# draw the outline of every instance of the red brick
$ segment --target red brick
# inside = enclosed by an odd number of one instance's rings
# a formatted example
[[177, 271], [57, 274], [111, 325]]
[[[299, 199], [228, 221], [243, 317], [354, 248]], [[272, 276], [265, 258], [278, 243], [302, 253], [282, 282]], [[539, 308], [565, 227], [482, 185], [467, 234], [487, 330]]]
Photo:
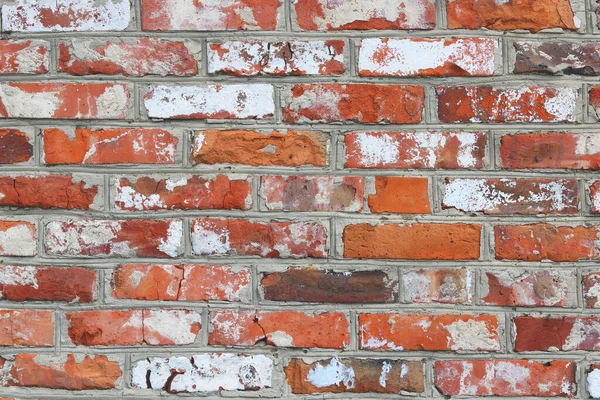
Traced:
[[50, 62], [49, 51], [50, 44], [46, 41], [38, 40], [0, 40], [0, 74], [43, 74], [48, 72]]
[[177, 149], [179, 140], [175, 135], [163, 129], [147, 128], [134, 129], [116, 128], [95, 130], [84, 128], [75, 128], [74, 134], [65, 130], [53, 128], [43, 130], [43, 162], [49, 164], [174, 164], [176, 160]]
[[265, 205], [268, 210], [299, 211], [334, 211], [359, 212], [363, 209], [364, 186], [364, 177], [332, 177], [322, 176], [318, 177], [302, 176], [261, 176], [261, 194], [265, 200]]
[[0, 298], [12, 301], [55, 301], [85, 303], [92, 302], [96, 297], [97, 276], [95, 271], [79, 267], [66, 267], [26, 266], [0, 266]]
[[297, 26], [302, 30], [321, 31], [344, 30], [405, 30], [412, 29], [423, 30], [436, 28], [435, 3], [429, 0], [420, 0], [409, 3], [399, 0], [384, 1], [380, 0], [357, 0], [345, 2], [334, 2], [323, 0], [297, 0], [293, 2]]
[[591, 107], [591, 108], [595, 114], [597, 120], [600, 120], [600, 84], [599, 86], [595, 86], [590, 89], [589, 94], [589, 103]]
[[501, 347], [499, 334], [498, 317], [490, 315], [475, 316], [465, 315], [383, 314], [359, 314], [359, 349], [373, 350], [436, 351], [462, 350], [473, 351], [498, 351]]
[[26, 83], [11, 82], [0, 84], [0, 118], [75, 119], [128, 119], [130, 115], [131, 96], [129, 87], [124, 84], [102, 83], [97, 82], [87, 83], [54, 83], [32, 82]]
[[504, 306], [540, 306], [575, 307], [577, 303], [576, 274], [570, 270], [532, 270], [507, 269], [503, 270], [483, 271], [481, 277], [481, 303], [486, 304]]
[[548, 87], [525, 87], [517, 89], [497, 88], [486, 86], [454, 86], [454, 87], [437, 87], [438, 107], [438, 117], [441, 122], [452, 123], [502, 123], [521, 122], [525, 123], [546, 122], [577, 122], [577, 101], [578, 93], [576, 89], [565, 87], [558, 88]]
[[325, 226], [319, 222], [276, 222], [256, 221], [237, 219], [204, 218], [193, 220], [191, 237], [193, 253], [197, 255], [223, 255], [246, 256], [259, 256], [269, 258], [302, 258], [306, 257], [323, 258], [327, 256], [327, 232]]
[[30, 161], [33, 157], [33, 144], [26, 133], [15, 129], [0, 129], [0, 164], [11, 164], [24, 163]]
[[45, 311], [39, 310], [0, 310], [0, 346], [52, 346], [54, 335], [54, 323], [53, 312], [49, 310]]
[[501, 137], [500, 154], [502, 167], [512, 169], [542, 169], [546, 168], [579, 169], [587, 169], [596, 170], [600, 168], [600, 134], [546, 133], [526, 133], [528, 134], [506, 135]]
[[492, 38], [454, 38], [450, 39], [440, 38], [367, 38], [361, 40], [358, 59], [358, 72], [360, 76], [494, 76], [495, 62], [495, 53], [498, 46], [497, 40]]
[[408, 272], [403, 275], [404, 300], [411, 303], [437, 303], [460, 304], [471, 304], [474, 291], [474, 285], [472, 275], [472, 271], [464, 268], [459, 268], [455, 269], [424, 269]]
[[317, 132], [301, 131], [295, 131], [264, 133], [246, 130], [206, 130], [195, 132], [193, 139], [193, 145], [191, 153], [191, 163], [195, 165], [202, 164], [239, 164], [253, 166], [272, 166], [295, 167], [309, 165], [323, 168], [328, 162], [328, 140], [326, 136]]
[[579, 210], [578, 181], [573, 179], [526, 178], [521, 179], [499, 178], [456, 178], [452, 179], [446, 179], [443, 191], [442, 209], [455, 209], [466, 213], [479, 212], [492, 215], [501, 214], [577, 214]]
[[96, 346], [118, 345], [129, 346], [145, 344], [152, 345], [181, 345], [194, 343], [201, 326], [201, 314], [192, 311], [182, 310], [140, 310], [118, 311], [109, 310], [72, 312], [66, 313], [69, 337], [75, 345]]
[[482, 168], [484, 163], [487, 135], [483, 133], [451, 132], [358, 132], [345, 135], [345, 168], [399, 168], [403, 169], [416, 168], [446, 168], [450, 169], [467, 168]]
[[115, 271], [112, 282], [113, 289], [112, 294], [114, 298], [139, 300], [202, 301], [216, 300], [221, 301], [248, 302], [251, 296], [251, 270], [247, 267], [235, 267], [216, 265], [166, 265], [144, 264], [125, 264], [119, 266]]
[[150, 86], [143, 97], [143, 104], [149, 118], [154, 119], [191, 119], [214, 120], [254, 120], [269, 119], [275, 115], [274, 89], [271, 84], [221, 84], [181, 85], [158, 85]]
[[516, 225], [494, 226], [496, 258], [500, 260], [505, 259], [532, 261], [548, 260], [561, 262], [563, 261], [594, 260], [600, 259], [600, 243], [597, 236], [600, 235], [600, 228], [596, 226], [587, 227], [583, 226], [570, 227], [566, 226], [558, 226], [540, 223], [520, 226]]
[[104, 390], [116, 388], [123, 374], [119, 362], [114, 360], [114, 356], [96, 355], [66, 354], [67, 355], [18, 354], [10, 359], [0, 359], [2, 386], [34, 387], [77, 391], [84, 390]]
[[596, 214], [600, 214], [600, 181], [597, 181], [590, 185], [590, 195], [591, 209], [592, 213]]
[[142, 30], [147, 31], [178, 31], [182, 30], [193, 31], [253, 30], [275, 30], [279, 24], [279, 10], [282, 4], [281, 0], [236, 0], [229, 2], [216, 2], [212, 3], [196, 2], [191, 3], [187, 0], [142, 0]]
[[9, 32], [19, 31], [28, 33], [39, 32], [106, 31], [123, 31], [129, 26], [131, 17], [131, 6], [129, 0], [112, 0], [108, 2], [99, 2], [91, 0], [33, 1], [27, 0], [16, 0], [2, 7], [2, 32]]
[[368, 223], [348, 225], [343, 230], [344, 258], [384, 259], [447, 260], [477, 260], [480, 256], [480, 247], [481, 225], [471, 224], [398, 224], [372, 225]]
[[450, 396], [528, 396], [551, 397], [573, 397], [577, 391], [576, 363], [572, 361], [558, 360], [547, 362], [540, 362], [532, 360], [447, 360], [434, 362], [434, 382], [436, 387], [443, 395]]
[[424, 90], [421, 86], [398, 85], [354, 84], [300, 84], [294, 86], [289, 93], [284, 94], [283, 118], [284, 122], [320, 122], [324, 123], [339, 122], [374, 123], [412, 124], [421, 122], [423, 113], [425, 96]]
[[249, 210], [252, 206], [252, 189], [250, 180], [247, 176], [230, 178], [226, 175], [209, 176], [191, 175], [172, 175], [167, 178], [156, 176], [128, 176], [116, 177], [114, 181], [114, 205], [119, 210], [131, 211], [164, 210], [185, 210], [194, 209]]
[[330, 303], [389, 303], [396, 302], [398, 297], [398, 280], [387, 270], [358, 270], [346, 271], [309, 267], [305, 268], [297, 267], [291, 267], [281, 272], [265, 273], [260, 282], [260, 289], [265, 300], [274, 301], [319, 302]]
[[236, 310], [210, 311], [209, 344], [227, 346], [253, 346], [264, 339], [267, 345], [282, 347], [327, 348], [342, 349], [348, 346], [350, 341], [349, 324], [346, 314], [339, 312], [327, 312], [310, 314], [296, 311], [258, 311]]
[[592, 351], [596, 351], [600, 350], [600, 319], [594, 316], [567, 316], [561, 317], [546, 316], [542, 317], [520, 316], [513, 317], [515, 332], [514, 350], [518, 352], [525, 351], [574, 351], [579, 350]]
[[493, 30], [528, 30], [532, 32], [537, 32], [543, 29], [559, 28], [565, 30], [577, 30], [582, 22], [574, 14], [569, 0], [530, 0], [522, 2], [513, 1], [504, 3], [491, 0], [446, 0], [447, 19], [449, 29], [478, 29], [485, 28]]
[[91, 208], [99, 210], [102, 199], [102, 181], [91, 176], [86, 177], [70, 175], [23, 175], [19, 176], [0, 176], [0, 206], [5, 206], [22, 208], [33, 207], [46, 209], [52, 208], [89, 210]]
[[600, 272], [591, 272], [584, 275], [583, 278], [583, 292], [585, 304], [586, 308], [600, 308]]
[[308, 363], [301, 359], [294, 357], [284, 369], [288, 384], [294, 394], [333, 393], [391, 393], [398, 394], [407, 392], [412, 393], [424, 393], [424, 382], [423, 363], [418, 361], [387, 360], [375, 359], [340, 359], [335, 357], [330, 359]]
[[368, 196], [368, 204], [369, 208], [372, 213], [381, 213], [428, 214], [430, 211], [430, 204], [428, 194], [428, 178], [398, 177], [390, 177], [378, 176], [373, 179], [375, 179], [375, 193]]
[[129, 257], [133, 256], [166, 258], [179, 256], [182, 251], [183, 223], [179, 220], [83, 220], [52, 221], [46, 224], [45, 247], [47, 253], [54, 256], [95, 257], [107, 257], [114, 256]]
[[35, 256], [37, 253], [36, 246], [37, 248], [36, 226], [30, 222], [22, 221], [14, 221], [0, 220], [0, 256]]
[[275, 76], [296, 75], [340, 75], [345, 72], [344, 57], [345, 42], [341, 40], [316, 40], [308, 41], [294, 40], [283, 42], [255, 40], [246, 40], [242, 41], [228, 41], [208, 44], [208, 74], [224, 74], [236, 76], [244, 76], [267, 75]]
[[78, 76], [102, 74], [107, 75], [142, 76], [151, 75], [195, 76], [198, 72], [198, 62], [194, 56], [199, 50], [194, 51], [186, 42], [147, 38], [138, 39], [121, 39], [117, 40], [91, 39], [73, 39], [59, 43], [58, 71]]

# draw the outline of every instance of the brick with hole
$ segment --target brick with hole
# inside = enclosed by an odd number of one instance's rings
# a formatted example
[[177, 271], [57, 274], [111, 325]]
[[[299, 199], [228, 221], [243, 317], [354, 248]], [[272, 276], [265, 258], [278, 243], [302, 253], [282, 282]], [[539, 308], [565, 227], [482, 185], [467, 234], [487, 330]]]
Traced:
[[359, 314], [359, 348], [365, 350], [430, 351], [499, 351], [501, 347], [501, 332], [498, 317], [493, 315], [483, 315], [477, 316], [465, 315], [389, 314], [364, 314]]
[[318, 268], [312, 267], [290, 267], [284, 271], [272, 272], [265, 272], [262, 277], [259, 288], [264, 299], [270, 301], [341, 303], [391, 303], [397, 301], [398, 295], [398, 281], [394, 273], [389, 269], [366, 270], [342, 270]]
[[247, 130], [206, 130], [197, 132], [192, 136], [191, 164], [196, 165], [235, 164], [256, 167], [264, 166], [299, 167], [304, 166], [325, 167], [328, 163], [329, 140], [327, 136], [318, 132], [304, 131], [282, 131], [262, 132]]
[[54, 319], [52, 310], [0, 310], [0, 346], [27, 346], [44, 347], [53, 346], [54, 342]]
[[187, 210], [207, 210], [211, 209], [226, 210], [249, 210], [252, 206], [252, 187], [250, 178], [246, 176], [228, 176], [223, 174], [214, 176], [190, 175], [170, 175], [166, 176], [156, 175], [114, 176], [112, 182], [114, 207], [118, 210], [125, 211]]
[[423, 269], [404, 272], [402, 276], [405, 302], [426, 304], [427, 303], [452, 304], [472, 304], [474, 293], [473, 271], [465, 268], [437, 268], [433, 269]]
[[119, 299], [181, 301], [206, 301], [249, 302], [252, 296], [251, 291], [251, 270], [247, 267], [219, 265], [200, 265], [186, 264], [182, 265], [160, 264], [123, 264], [118, 266], [114, 272], [111, 283], [112, 287], [112, 297]]
[[19, 302], [32, 301], [44, 301], [78, 303], [89, 303], [96, 300], [97, 274], [94, 270], [78, 267], [33, 266], [0, 265], [0, 299]]
[[[600, 319], [596, 316], [556, 316], [552, 315], [542, 316], [525, 316], [515, 316], [513, 320], [515, 336], [514, 349], [519, 352], [530, 351], [598, 351], [600, 347]], [[541, 336], [539, 332], [545, 332]]]
[[210, 312], [210, 321], [208, 345], [235, 346], [253, 346], [264, 340], [267, 345], [279, 347], [293, 347], [343, 349], [350, 345], [349, 319], [343, 312], [311, 312], [289, 311], [216, 310]]
[[373, 213], [390, 213], [413, 214], [430, 214], [429, 188], [428, 178], [408, 177], [394, 177], [376, 176], [374, 179], [374, 191], [368, 195], [368, 202], [369, 210]]
[[173, 132], [158, 128], [114, 128], [100, 129], [78, 128], [71, 129], [49, 128], [42, 131], [43, 147], [42, 161], [48, 165], [71, 165], [75, 164], [90, 165], [117, 164], [175, 164], [177, 160], [179, 137]]
[[50, 43], [43, 40], [0, 40], [0, 75], [19, 74], [28, 74], [33, 75], [44, 74], [48, 72], [50, 61]]
[[28, 221], [8, 220], [0, 220], [0, 256], [30, 257], [37, 255], [37, 242], [36, 225]]
[[254, 76], [258, 75], [275, 76], [282, 76], [291, 75], [295, 76], [316, 75], [342, 75], [345, 71], [344, 56], [345, 44], [344, 40], [295, 40], [285, 41], [242, 40], [238, 41], [209, 42], [207, 50], [208, 68], [208, 74], [223, 74], [235, 76]]

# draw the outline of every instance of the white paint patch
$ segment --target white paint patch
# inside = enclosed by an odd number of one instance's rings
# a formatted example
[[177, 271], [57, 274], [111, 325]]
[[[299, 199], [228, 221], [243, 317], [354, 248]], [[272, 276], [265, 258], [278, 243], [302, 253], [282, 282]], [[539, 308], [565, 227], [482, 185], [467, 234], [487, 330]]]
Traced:
[[[562, 347], [561, 351], [573, 351], [580, 350], [585, 341], [592, 337], [600, 337], [600, 320], [582, 317], [576, 319], [571, 330]], [[600, 350], [600, 343], [594, 343], [593, 350]]]
[[29, 225], [21, 224], [10, 227], [4, 231], [0, 230], [0, 255], [11, 256], [35, 256], [37, 252], [36, 247], [36, 242], [35, 233], [30, 230]]
[[[130, 0], [106, 0], [102, 1], [94, 0], [14, 0], [2, 6], [2, 31], [48, 32], [57, 31], [63, 32], [82, 31], [123, 31], [128, 27], [131, 17]], [[49, 23], [46, 9], [50, 11], [61, 23]], [[64, 25], [64, 18], [59, 18], [66, 15], [70, 16], [68, 25]]]
[[0, 101], [6, 110], [7, 118], [52, 118], [60, 106], [61, 102], [60, 91], [28, 92], [10, 84], [0, 84]]
[[0, 285], [7, 286], [30, 286], [36, 289], [38, 288], [38, 283], [36, 277], [37, 273], [41, 268], [34, 266], [10, 266], [9, 265], [0, 267]]
[[[263, 355], [239, 355], [227, 353], [221, 354], [209, 354], [193, 355], [192, 359], [184, 357], [155, 358], [138, 361], [132, 369], [132, 387], [137, 388], [160, 390], [166, 385], [167, 381], [173, 375], [173, 371], [178, 371], [171, 383], [170, 389], [175, 392], [214, 392], [222, 390], [230, 391], [239, 390], [254, 390], [272, 387], [273, 360]], [[148, 387], [146, 378], [149, 370], [149, 379], [150, 387]]]
[[192, 246], [194, 254], [199, 255], [228, 254], [231, 250], [229, 231], [225, 229], [222, 230], [208, 221], [197, 221], [193, 226], [191, 236]]
[[167, 231], [167, 239], [165, 240], [161, 238], [161, 243], [159, 244], [158, 249], [171, 257], [177, 257], [180, 253], [181, 248], [182, 244], [183, 232], [183, 222], [180, 220], [174, 220], [170, 222], [169, 227]]
[[282, 347], [293, 347], [293, 337], [283, 331], [275, 331], [275, 332], [267, 334], [267, 342], [268, 342], [275, 346]]
[[238, 119], [255, 118], [266, 118], [274, 115], [274, 90], [272, 85], [266, 84], [246, 84], [244, 85], [219, 85], [197, 86], [169, 86], [161, 85], [152, 87], [145, 96], [144, 104], [150, 118], [166, 118], [189, 117], [199, 113], [207, 118], [224, 118], [217, 115], [226, 113], [228, 118]]
[[589, 393], [592, 398], [600, 398], [600, 369], [594, 369], [588, 373], [587, 378], [587, 389]]
[[125, 86], [116, 84], [107, 87], [103, 93], [97, 97], [96, 101], [97, 107], [97, 118], [102, 119], [116, 119], [125, 118], [129, 104], [129, 94]]
[[156, 194], [145, 195], [136, 191], [132, 186], [120, 186], [120, 182], [116, 182], [116, 194], [114, 199], [116, 207], [121, 210], [126, 210], [131, 209], [138, 210], [161, 209], [166, 209], [167, 207], [161, 199], [160, 195]]
[[[339, 121], [344, 121], [345, 119], [341, 114], [339, 108], [340, 101], [348, 95], [340, 93], [337, 87], [330, 87], [326, 85], [316, 85], [318, 86], [306, 87], [303, 93], [297, 97], [293, 97], [291, 91], [287, 92], [282, 95], [284, 103], [286, 104], [288, 109], [297, 114], [298, 122], [321, 122], [325, 123]], [[317, 120], [315, 116], [307, 117], [300, 114], [307, 109], [317, 109], [322, 118]]]
[[342, 384], [348, 389], [354, 388], [355, 384], [355, 374], [352, 367], [348, 367], [341, 363], [337, 357], [335, 357], [330, 360], [329, 364], [324, 366], [320, 363], [316, 363], [315, 367], [309, 371], [306, 380], [314, 386], [318, 388], [333, 386], [339, 386]]
[[494, 53], [498, 45], [496, 39], [486, 39], [479, 41], [468, 39], [458, 39], [454, 41], [446, 39], [391, 39], [369, 38], [362, 40], [359, 55], [359, 69], [361, 73], [365, 72], [381, 76], [413, 76], [422, 74], [424, 70], [430, 70], [442, 67], [450, 63], [464, 71], [469, 75], [476, 76], [493, 76], [495, 63]]
[[[181, 310], [166, 310], [146, 310], [143, 318], [144, 334], [144, 342], [150, 345], [159, 345], [164, 343], [161, 337], [169, 340], [176, 345], [180, 345], [191, 344], [195, 342], [197, 334], [192, 331], [192, 325], [201, 323], [201, 314], [196, 312]], [[158, 336], [157, 340], [153, 340], [150, 336], [154, 335]]]
[[570, 88], [556, 88], [556, 96], [550, 98], [545, 102], [544, 107], [546, 111], [554, 116], [556, 121], [563, 121], [574, 122], [575, 118], [574, 114], [577, 101], [577, 90]]
[[[49, 42], [38, 40], [33, 40], [26, 48], [18, 52], [15, 59], [15, 63], [18, 68], [18, 73], [27, 74], [34, 74], [39, 72], [41, 67], [43, 67], [48, 70], [50, 61], [49, 58]], [[17, 43], [24, 43], [27, 41], [14, 41]], [[43, 53], [42, 49], [48, 49]]]
[[352, 156], [360, 158], [361, 164], [367, 167], [375, 167], [381, 164], [381, 165], [385, 166], [389, 164], [393, 164], [397, 162], [400, 156], [399, 149], [399, 142], [392, 136], [384, 134], [380, 136], [376, 136], [368, 133], [359, 133], [356, 135], [356, 139], [358, 146], [358, 150], [360, 154], [355, 154]]
[[[48, 253], [55, 255], [67, 255], [76, 256], [81, 255], [83, 250], [99, 246], [104, 246], [111, 243], [112, 240], [116, 238], [116, 234], [121, 230], [121, 225], [119, 221], [103, 221], [81, 220], [79, 221], [70, 221], [67, 223], [56, 221], [51, 222], [46, 225], [45, 246]], [[130, 251], [126, 245], [115, 246], [111, 244], [111, 254], [117, 255], [127, 255]]]
[[424, 274], [419, 273], [415, 271], [412, 271], [404, 275], [403, 279], [405, 291], [405, 296], [406, 300], [411, 302], [416, 301], [428, 301], [430, 298], [430, 285], [431, 281], [429, 277]]
[[500, 344], [497, 334], [487, 327], [485, 321], [478, 321], [472, 319], [465, 321], [458, 320], [444, 327], [449, 333], [448, 344], [451, 350], [484, 350], [493, 351], [500, 350]]
[[530, 373], [529, 368], [509, 362], [498, 361], [494, 365], [493, 370], [494, 374], [490, 376], [490, 374], [486, 374], [486, 381], [491, 385], [497, 384], [499, 380], [506, 382], [510, 387], [512, 392], [517, 394], [522, 392], [521, 391], [520, 387], [525, 387], [527, 386], [522, 384], [529, 379]]
[[[384, 360], [382, 367], [381, 373], [379, 379], [379, 384], [383, 387], [385, 388], [387, 383], [387, 376], [391, 370], [392, 366], [389, 362], [385, 361]], [[401, 367], [406, 368], [405, 364], [404, 363]]]
[[600, 134], [591, 134], [589, 135], [583, 134], [577, 136], [577, 140], [575, 152], [578, 155], [596, 155], [600, 153]]

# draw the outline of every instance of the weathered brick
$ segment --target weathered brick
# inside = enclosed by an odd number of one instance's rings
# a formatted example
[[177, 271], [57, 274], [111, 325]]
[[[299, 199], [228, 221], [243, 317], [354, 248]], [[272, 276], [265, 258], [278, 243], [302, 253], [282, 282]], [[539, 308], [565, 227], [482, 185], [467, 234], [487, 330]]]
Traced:
[[360, 76], [493, 76], [495, 67], [495, 53], [498, 46], [497, 40], [492, 38], [454, 38], [450, 39], [440, 38], [369, 38], [361, 40], [358, 62], [358, 72]]
[[208, 44], [208, 73], [213, 74], [221, 73], [236, 76], [270, 75], [274, 76], [295, 75], [340, 75], [345, 72], [344, 57], [345, 42], [341, 40], [317, 40], [309, 41], [293, 40], [284, 42], [277, 41], [244, 40], [246, 41], [228, 41]]
[[42, 354], [18, 354], [12, 357], [0, 359], [2, 386], [34, 387], [77, 391], [86, 390], [103, 390], [114, 389], [119, 385], [123, 374], [121, 370], [120, 363], [114, 356], [73, 354], [54, 355]]
[[252, 206], [252, 189], [250, 180], [247, 176], [234, 178], [230, 178], [226, 175], [209, 176], [191, 175], [170, 175], [167, 179], [160, 176], [125, 176], [115, 177], [113, 181], [114, 193], [114, 206], [119, 210], [131, 211], [197, 209], [249, 210]]
[[54, 128], [43, 130], [43, 162], [47, 164], [174, 164], [176, 160], [177, 149], [179, 140], [176, 136], [167, 130], [152, 128], [129, 129], [121, 128], [100, 129], [96, 130], [85, 128], [75, 128], [74, 133], [68, 130]]
[[381, 213], [428, 214], [430, 211], [430, 204], [428, 194], [428, 178], [392, 177], [377, 176], [374, 183], [375, 187], [374, 194], [368, 195], [368, 204], [369, 208], [372, 213]]
[[33, 159], [33, 150], [34, 148], [32, 142], [26, 133], [15, 129], [0, 129], [0, 164], [10, 164], [25, 163]]
[[400, 394], [401, 392], [418, 393], [424, 393], [424, 382], [423, 363], [418, 361], [389, 360], [381, 359], [340, 359], [335, 357], [330, 359], [308, 363], [303, 359], [293, 358], [284, 369], [288, 384], [294, 394], [333, 393], [389, 393]]
[[507, 2], [497, 2], [493, 0], [446, 0], [447, 21], [449, 29], [478, 29], [485, 28], [493, 30], [527, 30], [531, 32], [537, 32], [541, 30], [557, 28], [565, 30], [577, 30], [582, 23], [574, 14], [569, 0], [531, 0], [524, 2], [511, 1]]
[[132, 369], [132, 387], [140, 389], [149, 389], [160, 390], [171, 393], [234, 391], [255, 391], [265, 388], [270, 388], [272, 384], [273, 366], [273, 360], [265, 355], [240, 355], [228, 353], [205, 353], [189, 357], [177, 356], [166, 358], [148, 358], [135, 362]]
[[162, 119], [262, 119], [273, 117], [275, 110], [273, 85], [267, 84], [250, 84], [238, 85], [234, 84], [218, 85], [181, 86], [154, 85], [149, 88], [143, 98], [145, 108], [149, 118]]
[[528, 396], [551, 397], [573, 397], [577, 390], [576, 363], [572, 361], [558, 360], [543, 362], [528, 360], [446, 360], [434, 362], [434, 382], [436, 387], [443, 395], [452, 396]]
[[588, 368], [586, 376], [587, 390], [591, 398], [600, 398], [600, 364], [593, 364]]
[[127, 119], [130, 115], [130, 89], [126, 84], [103, 83], [55, 83], [31, 82], [25, 83], [11, 82], [0, 84], [0, 118], [24, 118], [47, 119], [51, 118], [72, 119]]
[[474, 291], [474, 284], [471, 270], [464, 268], [458, 268], [456, 269], [424, 269], [407, 272], [403, 276], [404, 300], [411, 303], [437, 303], [460, 304], [471, 304]]
[[257, 221], [238, 219], [203, 218], [192, 221], [191, 238], [193, 253], [197, 255], [223, 255], [246, 256], [259, 256], [269, 258], [302, 258], [306, 257], [323, 258], [327, 256], [327, 230], [321, 222], [291, 222]]
[[542, 122], [550, 123], [555, 122], [577, 122], [577, 105], [578, 91], [572, 88], [564, 87], [559, 88], [534, 86], [518, 88], [502, 88], [486, 86], [454, 86], [452, 87], [440, 87], [436, 89], [438, 100], [438, 117], [440, 121], [448, 123], [502, 123], [527, 122], [531, 123]]
[[191, 2], [187, 0], [141, 0], [142, 12], [142, 30], [147, 31], [212, 31], [235, 30], [275, 30], [279, 23], [279, 10], [282, 5], [282, 0], [235, 0], [227, 2], [215, 1]]
[[54, 335], [54, 323], [53, 312], [49, 310], [0, 310], [0, 346], [52, 346]]
[[599, 214], [600, 212], [600, 181], [597, 181], [590, 185], [590, 196], [591, 208], [591, 212], [595, 214]]
[[313, 122], [329, 123], [334, 122], [378, 123], [408, 124], [421, 122], [423, 113], [425, 96], [424, 89], [419, 86], [397, 85], [359, 84], [300, 84], [294, 86], [291, 90], [283, 94], [283, 121], [292, 123]]
[[179, 256], [182, 250], [183, 224], [181, 220], [91, 220], [81, 219], [79, 220], [51, 221], [45, 225], [45, 249], [48, 254], [54, 256], [95, 257], [108, 257], [112, 256], [127, 257], [153, 257], [166, 258]]
[[584, 275], [583, 278], [583, 292], [585, 303], [586, 308], [600, 308], [600, 272], [591, 272]]
[[50, 61], [49, 51], [50, 43], [43, 40], [0, 40], [0, 74], [43, 74], [48, 72]]
[[96, 297], [97, 276], [95, 271], [79, 267], [22, 266], [10, 266], [0, 266], [0, 299], [15, 301], [55, 301], [85, 303], [92, 302]]
[[444, 224], [428, 223], [372, 225], [368, 223], [346, 225], [343, 232], [344, 258], [380, 259], [448, 260], [477, 260], [480, 256], [480, 247], [481, 225], [473, 224]]
[[501, 269], [503, 270], [481, 271], [481, 302], [485, 304], [503, 306], [538, 306], [575, 307], [577, 303], [577, 277], [573, 270], [539, 270]]
[[497, 259], [502, 259], [532, 261], [550, 260], [560, 262], [564, 261], [595, 260], [600, 259], [600, 243], [598, 239], [600, 232], [600, 227], [596, 226], [587, 227], [583, 226], [572, 227], [568, 226], [558, 226], [542, 223], [527, 225], [500, 225], [494, 227], [495, 246]]
[[261, 311], [239, 310], [221, 310], [210, 312], [210, 324], [208, 341], [210, 345], [241, 346], [253, 346], [264, 339], [267, 345], [283, 347], [326, 348], [342, 349], [348, 346], [350, 341], [349, 324], [346, 314], [339, 312], [308, 313], [295, 311]]
[[600, 120], [600, 84], [599, 86], [595, 86], [590, 89], [589, 94], [589, 103], [594, 113], [597, 120]]
[[18, 175], [14, 176], [0, 176], [0, 206], [16, 207], [21, 208], [31, 207], [47, 209], [52, 208], [89, 210], [90, 209], [102, 209], [102, 180], [91, 175], [87, 176], [69, 175]]
[[596, 316], [542, 316], [538, 317], [528, 316], [517, 316], [513, 318], [515, 334], [514, 350], [518, 352], [523, 351], [574, 351], [578, 350], [593, 351], [600, 351], [600, 319]]
[[344, 139], [345, 147], [345, 168], [399, 168], [403, 169], [416, 168], [446, 168], [450, 169], [465, 168], [482, 168], [484, 163], [487, 135], [483, 133], [451, 132], [358, 132], [345, 135]]
[[375, 0], [368, 1], [362, 0], [354, 0], [339, 2], [334, 2], [323, 0], [293, 0], [296, 23], [301, 30], [320, 31], [347, 30], [396, 30], [401, 29], [405, 30], [412, 29], [421, 30], [434, 29], [436, 24], [435, 5], [432, 0], [421, 0], [410, 2], [403, 0], [393, 0], [389, 1]]
[[36, 246], [37, 248], [36, 226], [30, 222], [24, 221], [16, 221], [0, 220], [0, 256], [21, 256], [25, 257], [30, 256], [35, 256], [37, 253]]
[[18, 31], [30, 33], [35, 32], [112, 31], [123, 31], [129, 26], [131, 17], [131, 6], [129, 0], [112, 0], [107, 2], [91, 0], [16, 0], [2, 6], [2, 32], [13, 32]]
[[274, 301], [319, 302], [334, 303], [394, 303], [398, 297], [398, 280], [387, 270], [356, 270], [346, 271], [308, 267], [304, 268], [298, 267], [291, 267], [284, 271], [265, 273], [260, 282], [260, 289], [265, 300]]
[[264, 133], [246, 130], [231, 130], [225, 131], [213, 130], [197, 131], [193, 137], [193, 145], [191, 153], [191, 163], [196, 164], [239, 164], [253, 166], [278, 166], [289, 167], [310, 166], [325, 167], [328, 162], [328, 151], [329, 143], [326, 136], [317, 132], [303, 131], [295, 131]]
[[514, 45], [516, 57], [513, 73], [517, 74], [530, 73], [541, 73], [557, 75], [572, 75], [595, 76], [600, 75], [600, 45], [596, 43], [576, 43], [552, 41], [515, 41]]
[[140, 264], [125, 264], [120, 266], [115, 270], [112, 282], [112, 294], [114, 298], [139, 300], [202, 301], [214, 300], [223, 301], [249, 301], [251, 294], [251, 270], [247, 267], [235, 267], [216, 265], [172, 265]]
[[201, 326], [201, 313], [185, 310], [172, 310], [159, 309], [155, 310], [140, 310], [118, 311], [111, 310], [70, 312], [65, 314], [68, 326], [68, 336], [74, 345], [101, 346], [114, 345], [129, 346], [145, 344], [152, 345], [182, 345], [194, 343]]
[[266, 209], [271, 210], [296, 211], [333, 211], [360, 212], [363, 208], [364, 186], [364, 177], [331, 177], [321, 176], [317, 177], [303, 176], [262, 176], [261, 181], [261, 195], [264, 199]]
[[527, 134], [506, 135], [501, 137], [500, 154], [502, 167], [512, 169], [542, 169], [546, 168], [579, 169], [590, 169], [595, 170], [600, 169], [600, 134], [547, 133], [525, 133]]
[[575, 214], [579, 211], [578, 181], [573, 179], [524, 178], [520, 179], [498, 178], [454, 178], [445, 180], [441, 209], [454, 209], [464, 212], [481, 212], [485, 214]]
[[116, 40], [94, 39], [73, 39], [59, 43], [58, 71], [78, 76], [102, 74], [107, 75], [141, 76], [152, 75], [195, 76], [198, 72], [199, 45], [192, 42], [176, 41], [148, 38], [122, 39]]

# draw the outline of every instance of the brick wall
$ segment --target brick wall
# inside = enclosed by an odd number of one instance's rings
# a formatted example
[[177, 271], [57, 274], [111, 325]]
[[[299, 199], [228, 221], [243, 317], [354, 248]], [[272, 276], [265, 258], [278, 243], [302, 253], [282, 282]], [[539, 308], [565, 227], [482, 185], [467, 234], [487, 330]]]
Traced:
[[600, 34], [594, 1], [564, 0], [168, 0], [1, 0], [2, 33], [0, 54], [0, 397], [21, 399], [122, 398], [180, 397], [186, 392], [212, 397], [322, 398], [417, 396], [423, 398], [502, 396], [600, 398], [600, 84]]

